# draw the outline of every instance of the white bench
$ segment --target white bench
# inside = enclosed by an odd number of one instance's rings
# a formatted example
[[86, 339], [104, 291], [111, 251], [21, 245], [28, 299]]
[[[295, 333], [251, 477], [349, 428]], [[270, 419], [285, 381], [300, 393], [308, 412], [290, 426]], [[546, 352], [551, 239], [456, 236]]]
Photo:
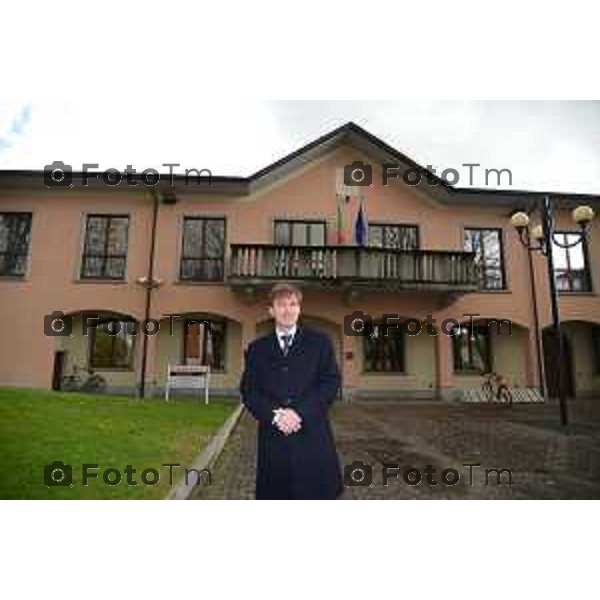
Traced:
[[165, 390], [165, 400], [169, 402], [170, 393], [171, 389], [196, 389], [200, 390], [204, 387], [204, 393], [205, 403], [208, 404], [209, 400], [210, 367], [205, 365], [189, 365], [169, 364], [167, 368], [167, 378]]

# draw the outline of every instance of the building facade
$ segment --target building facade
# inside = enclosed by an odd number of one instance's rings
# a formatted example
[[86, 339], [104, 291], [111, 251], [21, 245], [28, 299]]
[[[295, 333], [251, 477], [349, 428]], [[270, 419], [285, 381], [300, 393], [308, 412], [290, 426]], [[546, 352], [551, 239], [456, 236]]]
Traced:
[[[145, 186], [139, 178], [112, 186], [95, 179], [84, 186], [81, 173], [69, 174], [67, 184], [47, 187], [43, 172], [2, 172], [0, 178], [0, 385], [58, 389], [74, 367], [93, 369], [107, 379], [109, 392], [137, 393], [143, 370], [147, 394], [162, 394], [169, 364], [205, 364], [211, 366], [211, 392], [236, 396], [245, 347], [253, 338], [273, 328], [267, 313], [267, 291], [277, 281], [294, 281], [304, 293], [301, 321], [328, 332], [337, 348], [345, 398], [456, 398], [462, 389], [480, 387], [484, 370], [499, 371], [513, 388], [537, 388], [543, 376], [552, 395], [556, 390], [556, 339], [552, 335], [546, 259], [538, 253], [528, 254], [509, 220], [512, 213], [540, 200], [542, 193], [456, 189], [435, 180], [413, 184], [398, 176], [384, 183], [382, 164], [398, 164], [401, 169], [415, 169], [415, 163], [351, 122], [250, 177], [175, 177], [171, 185]], [[600, 224], [591, 222], [586, 242], [570, 250], [555, 249], [555, 273], [564, 332], [568, 394], [580, 397], [600, 394]], [[555, 227], [567, 241], [577, 234], [569, 213], [575, 205], [585, 203], [598, 210], [600, 197], [556, 194]], [[358, 161], [371, 167], [371, 185], [344, 186], [344, 169]], [[359, 334], [348, 327], [362, 311], [366, 328]], [[57, 312], [65, 316], [60, 334], [48, 328]], [[144, 321], [152, 335], [140, 335]], [[539, 316], [536, 328], [534, 295]]]

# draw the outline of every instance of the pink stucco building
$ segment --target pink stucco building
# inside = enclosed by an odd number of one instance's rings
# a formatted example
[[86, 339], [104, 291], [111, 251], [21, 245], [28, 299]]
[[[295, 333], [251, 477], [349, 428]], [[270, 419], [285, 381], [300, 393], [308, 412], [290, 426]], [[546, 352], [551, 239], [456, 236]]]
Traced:
[[[110, 391], [136, 393], [145, 361], [145, 393], [161, 392], [169, 364], [203, 363], [212, 366], [212, 393], [236, 395], [246, 343], [271, 327], [266, 308], [267, 289], [276, 281], [294, 281], [304, 289], [303, 321], [329, 332], [337, 347], [345, 397], [455, 398], [464, 389], [481, 386], [481, 372], [491, 367], [505, 376], [512, 387], [535, 388], [540, 384], [531, 278], [535, 281], [543, 359], [550, 392], [556, 392], [556, 356], [554, 339], [548, 333], [551, 319], [545, 258], [536, 252], [531, 272], [527, 253], [510, 222], [511, 213], [545, 196], [541, 193], [455, 189], [440, 182], [409, 185], [400, 176], [383, 185], [382, 164], [391, 162], [410, 169], [413, 161], [351, 122], [248, 178], [205, 176], [199, 181], [177, 176], [173, 186], [107, 185], [95, 179], [83, 187], [80, 173], [72, 173], [72, 186], [46, 186], [43, 172], [0, 172], [0, 385], [59, 389], [62, 377], [76, 366], [93, 368], [107, 380]], [[565, 336], [567, 385], [571, 396], [600, 395], [600, 225], [597, 219], [591, 222], [586, 243], [570, 250], [556, 250], [556, 279]], [[556, 206], [556, 229], [569, 238], [576, 230], [570, 212], [577, 204], [588, 204], [598, 211], [600, 196], [552, 195]], [[424, 330], [413, 336], [395, 327], [385, 337], [378, 322], [388, 313], [421, 321], [435, 318], [434, 336]], [[372, 315], [375, 325], [371, 337], [346, 335], [344, 320], [356, 310]], [[344, 187], [344, 167], [360, 161], [372, 167], [372, 185]], [[47, 335], [45, 316], [59, 310], [66, 314], [67, 335]], [[100, 323], [83, 335], [82, 326], [89, 314], [123, 323], [117, 336]], [[148, 314], [160, 323], [158, 334], [145, 336], [130, 334]], [[448, 336], [439, 331], [445, 318], [465, 324], [474, 313], [473, 336], [459, 326]], [[364, 209], [365, 246], [355, 245], [354, 230], [361, 201]], [[511, 333], [506, 325], [486, 327], [487, 319], [511, 320]], [[154, 287], [147, 284], [151, 256]], [[171, 331], [167, 315], [177, 314]]]

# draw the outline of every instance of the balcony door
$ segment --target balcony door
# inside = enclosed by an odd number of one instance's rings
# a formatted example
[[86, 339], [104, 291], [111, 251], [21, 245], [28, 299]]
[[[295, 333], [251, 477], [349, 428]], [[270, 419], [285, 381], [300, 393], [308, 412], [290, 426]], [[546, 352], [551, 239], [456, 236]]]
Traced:
[[377, 248], [377, 251], [361, 255], [360, 272], [370, 278], [389, 280], [401, 279], [406, 280], [418, 280], [421, 275], [421, 257], [417, 254], [403, 254], [399, 251], [410, 251], [419, 249], [419, 231], [417, 225], [412, 225], [392, 223], [369, 223], [368, 246], [372, 248]]
[[325, 221], [317, 220], [276, 220], [274, 224], [274, 244], [280, 247], [275, 251], [275, 272], [277, 277], [288, 278], [308, 278], [315, 279], [322, 278], [325, 273], [325, 263], [326, 225]]

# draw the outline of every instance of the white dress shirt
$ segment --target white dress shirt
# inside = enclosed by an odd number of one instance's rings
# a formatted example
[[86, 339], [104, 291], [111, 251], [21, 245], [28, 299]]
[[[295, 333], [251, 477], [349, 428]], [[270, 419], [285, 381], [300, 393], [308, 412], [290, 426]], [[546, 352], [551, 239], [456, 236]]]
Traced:
[[[290, 340], [288, 348], [292, 345], [297, 328], [296, 323], [288, 330], [281, 328], [276, 328], [276, 333], [279, 344], [283, 352], [285, 343], [281, 336], [287, 335], [291, 335], [292, 336]], [[281, 411], [286, 410], [280, 407], [273, 410], [274, 416], [272, 420], [272, 424], [277, 424]]]
[[284, 341], [281, 337], [287, 334], [292, 336], [289, 343], [289, 348], [292, 345], [297, 328], [296, 323], [288, 330], [281, 328], [276, 328], [276, 333], [281, 349], [284, 350]]

